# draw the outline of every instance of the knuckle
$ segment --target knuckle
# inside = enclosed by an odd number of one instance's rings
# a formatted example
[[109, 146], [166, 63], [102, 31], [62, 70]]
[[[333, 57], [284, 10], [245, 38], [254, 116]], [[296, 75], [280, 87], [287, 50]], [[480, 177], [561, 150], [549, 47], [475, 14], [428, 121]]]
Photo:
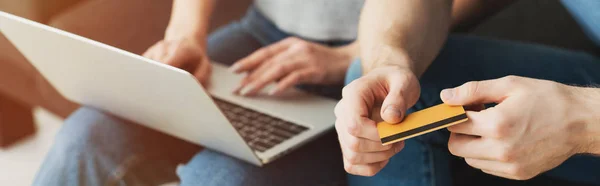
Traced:
[[473, 160], [474, 159], [466, 158], [464, 159], [467, 164], [472, 167], [476, 168], [474, 163]]
[[361, 163], [362, 158], [356, 153], [349, 153], [348, 157], [347, 158], [350, 163], [358, 164]]
[[502, 151], [501, 149], [500, 152], [498, 155], [497, 159], [503, 162], [514, 162], [516, 157], [514, 152], [513, 148], [509, 147], [505, 147]]
[[519, 180], [527, 180], [532, 178], [536, 175], [528, 173], [525, 169], [525, 167], [519, 164], [515, 164], [513, 165], [512, 165], [508, 168], [507, 173], [512, 176], [513, 176], [514, 179]]
[[365, 173], [364, 176], [369, 177], [375, 176], [379, 171], [380, 169], [378, 167], [374, 166], [370, 166]]
[[274, 70], [278, 72], [282, 72], [286, 70], [286, 65], [284, 64], [278, 63], [277, 63], [273, 64], [273, 66]]
[[[395, 149], [384, 149], [386, 150], [385, 153], [386, 151], [385, 155], [385, 159], [389, 159], [393, 157], [396, 153]], [[390, 146], [392, 145], [387, 145]]]
[[460, 156], [458, 152], [456, 147], [454, 147], [456, 146], [451, 144], [453, 143], [449, 143], [448, 145], [448, 149], [451, 154], [456, 156]]
[[337, 131], [340, 131], [341, 127], [341, 123], [342, 123], [339, 119], [338, 117], [335, 122], [334, 126]]
[[503, 82], [510, 86], [512, 86], [519, 85], [520, 83], [521, 78], [517, 76], [511, 75], [507, 76], [506, 76], [502, 78]]
[[416, 77], [411, 73], [391, 73], [393, 74], [389, 74], [386, 78], [387, 79], [396, 80], [400, 80], [396, 82], [409, 82], [416, 79]]
[[298, 43], [294, 44], [297, 49], [301, 51], [310, 53], [312, 50], [312, 45], [307, 42], [296, 42]]
[[493, 120], [492, 120], [490, 125], [489, 125], [491, 132], [492, 136], [496, 138], [502, 138], [507, 136], [511, 134], [510, 133], [511, 129], [514, 124], [508, 120], [505, 114], [498, 112], [493, 117], [492, 115]]
[[357, 138], [350, 138], [347, 143], [349, 150], [355, 151], [359, 151], [361, 144], [361, 140]]
[[296, 37], [292, 36], [293, 37], [289, 37], [284, 40], [286, 40], [296, 42], [294, 41], [299, 41], [300, 39]]
[[271, 56], [275, 54], [275, 48], [273, 47], [264, 47], [266, 48], [259, 49], [258, 53], [259, 53], [266, 56]]
[[456, 139], [454, 134], [452, 134], [448, 141], [448, 149], [451, 154], [457, 156], [459, 156], [458, 149], [458, 148], [455, 142]]
[[513, 176], [517, 176], [521, 174], [520, 166], [516, 164], [511, 164], [511, 165], [507, 167], [506, 173]]
[[360, 124], [358, 122], [355, 121], [349, 122], [347, 126], [346, 125], [348, 133], [353, 136], [358, 136], [360, 132]]
[[353, 94], [355, 93], [357, 84], [354, 82], [353, 82], [349, 84], [342, 89], [342, 97], [348, 97]]
[[344, 170], [349, 173], [354, 174], [353, 169], [353, 164], [349, 163], [344, 163]]
[[[343, 100], [343, 98], [341, 101], [337, 103], [334, 109], [334, 113], [338, 119], [343, 116], [343, 114], [342, 110], [344, 107], [342, 106]], [[341, 123], [340, 121], [336, 121], [336, 128], [338, 128], [340, 123]]]
[[394, 148], [394, 145], [381, 145], [380, 149], [383, 151], [390, 151], [392, 155], [392, 157], [395, 153], [396, 152], [391, 150]]
[[470, 97], [476, 94], [479, 90], [479, 82], [475, 81], [471, 81], [464, 84], [465, 89], [466, 90], [461, 93], [459, 90], [458, 95], [465, 94], [462, 96], [469, 97]]

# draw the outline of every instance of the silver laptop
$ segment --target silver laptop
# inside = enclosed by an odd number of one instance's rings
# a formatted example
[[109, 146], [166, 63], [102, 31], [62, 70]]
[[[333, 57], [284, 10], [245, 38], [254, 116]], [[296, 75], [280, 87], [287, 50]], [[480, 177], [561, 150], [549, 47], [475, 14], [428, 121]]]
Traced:
[[0, 11], [0, 30], [58, 91], [69, 100], [88, 106], [93, 107], [190, 142], [201, 145], [259, 166], [270, 162], [286, 153], [332, 128], [335, 120], [333, 112], [336, 101], [295, 90], [291, 90], [279, 96], [259, 96], [248, 98], [235, 95], [231, 92], [243, 77], [229, 72], [225, 66], [213, 62], [213, 73], [208, 87], [202, 87], [193, 76], [185, 71], [94, 41], [6, 13]]

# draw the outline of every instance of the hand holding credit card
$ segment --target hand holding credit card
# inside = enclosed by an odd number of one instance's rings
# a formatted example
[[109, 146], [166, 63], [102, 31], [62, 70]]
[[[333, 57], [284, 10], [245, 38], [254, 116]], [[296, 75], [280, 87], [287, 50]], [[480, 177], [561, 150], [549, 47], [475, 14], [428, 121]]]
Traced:
[[468, 120], [464, 108], [461, 106], [453, 106], [445, 104], [441, 104], [419, 111], [415, 112], [406, 116], [402, 122], [395, 124], [384, 122], [379, 122], [377, 125], [379, 136], [383, 145], [387, 145], [438, 130], [450, 126], [461, 123]]

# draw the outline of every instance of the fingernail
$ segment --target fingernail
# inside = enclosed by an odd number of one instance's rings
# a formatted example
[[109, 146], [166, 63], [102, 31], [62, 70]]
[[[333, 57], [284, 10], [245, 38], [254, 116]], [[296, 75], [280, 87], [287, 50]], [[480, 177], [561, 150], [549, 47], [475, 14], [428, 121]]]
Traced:
[[241, 89], [240, 93], [242, 96], [246, 96], [248, 93], [254, 89], [254, 86], [251, 84], [246, 86], [242, 89]]
[[402, 116], [402, 112], [395, 106], [391, 105], [387, 107], [384, 112], [385, 115], [397, 118], [400, 118]]
[[452, 89], [443, 89], [441, 93], [442, 99], [447, 100], [451, 100], [454, 95], [454, 90]]

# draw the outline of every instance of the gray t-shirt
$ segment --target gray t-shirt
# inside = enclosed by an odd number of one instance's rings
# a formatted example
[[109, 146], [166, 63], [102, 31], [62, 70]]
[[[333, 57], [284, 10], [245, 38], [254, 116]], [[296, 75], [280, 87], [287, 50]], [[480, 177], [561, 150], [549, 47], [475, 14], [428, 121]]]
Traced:
[[278, 28], [286, 32], [306, 38], [317, 40], [352, 40], [357, 37], [358, 23], [360, 13], [364, 0], [255, 0], [255, 4], [256, 8], [275, 24]]

